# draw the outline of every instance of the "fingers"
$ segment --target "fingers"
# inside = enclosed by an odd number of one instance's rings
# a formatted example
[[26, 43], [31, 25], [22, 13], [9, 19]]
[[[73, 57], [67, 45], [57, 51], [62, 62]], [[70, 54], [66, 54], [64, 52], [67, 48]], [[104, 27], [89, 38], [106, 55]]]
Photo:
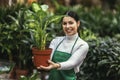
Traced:
[[49, 66], [45, 66], [41, 65], [38, 67], [36, 68], [39, 69], [49, 70], [53, 68], [55, 63], [53, 61], [49, 60], [48, 59]]
[[50, 60], [48, 60], [49, 65], [50, 64], [54, 64], [54, 62]]
[[50, 70], [54, 68], [58, 68], [58, 64], [53, 62], [54, 61], [48, 60], [49, 66], [45, 66], [41, 65], [38, 67], [37, 68], [37, 69], [46, 70]]
[[51, 69], [51, 66], [46, 67], [41, 65], [40, 67], [42, 68], [40, 69], [49, 70]]
[[48, 67], [40, 65], [41, 66], [36, 68], [43, 70], [50, 70], [51, 68], [51, 66], [46, 66]]

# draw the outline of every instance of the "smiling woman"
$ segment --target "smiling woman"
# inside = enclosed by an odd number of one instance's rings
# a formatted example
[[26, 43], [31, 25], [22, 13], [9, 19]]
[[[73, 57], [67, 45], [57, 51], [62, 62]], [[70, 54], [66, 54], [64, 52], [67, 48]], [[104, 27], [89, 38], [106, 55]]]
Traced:
[[76, 80], [76, 73], [80, 72], [79, 71], [79, 68], [83, 62], [87, 54], [88, 50], [89, 47], [87, 43], [78, 36], [78, 31], [77, 33], [78, 28], [80, 25], [79, 17], [78, 16], [75, 12], [71, 11], [67, 11], [65, 14], [65, 15], [62, 19], [62, 24], [63, 30], [65, 34], [65, 36], [56, 37], [56, 38], [52, 40], [50, 46], [48, 47], [52, 49], [51, 59], [49, 60], [48, 61], [49, 65], [47, 66], [40, 65], [38, 68], [39, 69], [50, 70], [50, 72], [49, 79], [47, 80]]

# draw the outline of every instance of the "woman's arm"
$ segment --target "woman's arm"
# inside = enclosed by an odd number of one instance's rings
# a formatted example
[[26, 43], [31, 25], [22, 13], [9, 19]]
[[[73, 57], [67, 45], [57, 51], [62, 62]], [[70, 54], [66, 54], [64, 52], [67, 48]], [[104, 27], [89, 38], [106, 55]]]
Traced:
[[62, 70], [66, 70], [71, 69], [78, 65], [82, 62], [83, 62], [83, 61], [85, 58], [87, 54], [89, 47], [87, 43], [83, 45], [78, 48], [72, 55], [69, 59], [70, 60], [68, 60], [64, 62], [58, 63], [62, 66], [58, 69]]

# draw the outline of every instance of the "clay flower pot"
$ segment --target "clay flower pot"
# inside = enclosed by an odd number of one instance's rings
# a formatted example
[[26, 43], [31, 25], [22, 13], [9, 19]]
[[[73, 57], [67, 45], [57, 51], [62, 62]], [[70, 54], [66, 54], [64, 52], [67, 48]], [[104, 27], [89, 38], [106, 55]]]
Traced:
[[52, 51], [52, 49], [40, 50], [36, 48], [32, 48], [32, 53], [34, 57], [33, 61], [35, 66], [35, 67], [39, 67], [41, 65], [48, 66], [48, 60], [50, 59], [50, 55]]

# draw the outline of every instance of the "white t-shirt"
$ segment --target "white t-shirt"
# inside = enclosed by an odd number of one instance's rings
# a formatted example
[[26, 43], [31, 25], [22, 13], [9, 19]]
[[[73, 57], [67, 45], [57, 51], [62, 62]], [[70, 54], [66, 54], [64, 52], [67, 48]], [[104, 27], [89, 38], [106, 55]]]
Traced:
[[[72, 48], [73, 46], [77, 37], [78, 37], [78, 33], [74, 34], [76, 35], [71, 36], [67, 36], [57, 37], [51, 41], [49, 48], [52, 48], [53, 52], [52, 50], [51, 58], [52, 60], [52, 57], [56, 48], [61, 41], [63, 40], [63, 41], [59, 46], [57, 49], [59, 51], [66, 52], [72, 54], [72, 56], [66, 61], [58, 63], [62, 66], [58, 69], [61, 70], [68, 70], [74, 68], [74, 70], [76, 73], [79, 72], [79, 69], [85, 58], [87, 54], [89, 47], [87, 43], [79, 37], [73, 49], [73, 51]], [[72, 50], [72, 53], [70, 53], [71, 51]]]

